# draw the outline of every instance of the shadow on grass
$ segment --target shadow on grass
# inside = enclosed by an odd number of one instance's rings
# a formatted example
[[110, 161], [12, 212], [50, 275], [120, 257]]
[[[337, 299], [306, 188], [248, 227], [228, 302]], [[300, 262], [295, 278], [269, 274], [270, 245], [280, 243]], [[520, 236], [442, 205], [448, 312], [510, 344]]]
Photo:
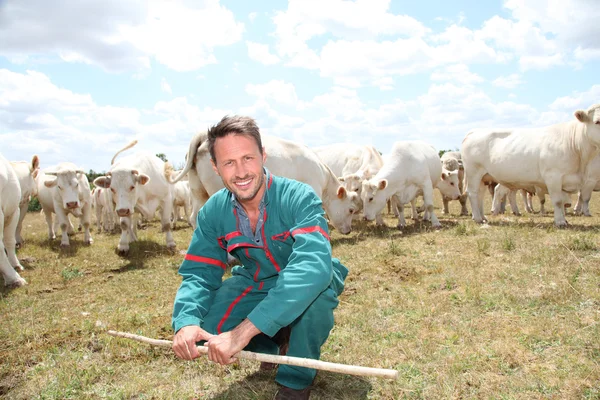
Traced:
[[[362, 377], [344, 375], [323, 371], [319, 371], [313, 386], [310, 399], [367, 399], [368, 394], [372, 387], [371, 383]], [[269, 399], [273, 398], [279, 387], [275, 382], [275, 372], [271, 372], [257, 371], [243, 379], [233, 383], [226, 390], [211, 397], [212, 400], [249, 399]], [[263, 390], [270, 391], [265, 394]]]

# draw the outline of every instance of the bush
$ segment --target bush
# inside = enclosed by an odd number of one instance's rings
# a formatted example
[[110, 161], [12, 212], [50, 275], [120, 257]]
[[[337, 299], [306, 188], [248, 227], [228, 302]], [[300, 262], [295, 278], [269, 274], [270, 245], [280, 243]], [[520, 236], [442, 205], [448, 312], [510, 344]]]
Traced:
[[41, 206], [37, 197], [35, 197], [31, 199], [28, 205], [28, 212], [37, 212], [41, 210]]

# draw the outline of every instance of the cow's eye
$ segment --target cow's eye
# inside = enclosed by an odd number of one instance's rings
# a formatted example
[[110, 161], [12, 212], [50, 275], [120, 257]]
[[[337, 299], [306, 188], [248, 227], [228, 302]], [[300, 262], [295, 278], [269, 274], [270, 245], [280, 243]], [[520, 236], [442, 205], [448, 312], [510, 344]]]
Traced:
[[62, 190], [62, 188], [59, 184], [58, 186], [58, 189], [61, 190]]
[[130, 191], [133, 191], [135, 188], [135, 186], [131, 186], [130, 189]]
[[454, 185], [453, 181], [451, 184], [450, 182], [451, 186], [455, 186]]
[[113, 193], [116, 193], [116, 190], [114, 188], [110, 188]]
[[374, 201], [373, 200], [373, 197], [372, 197], [367, 200], [370, 202]]

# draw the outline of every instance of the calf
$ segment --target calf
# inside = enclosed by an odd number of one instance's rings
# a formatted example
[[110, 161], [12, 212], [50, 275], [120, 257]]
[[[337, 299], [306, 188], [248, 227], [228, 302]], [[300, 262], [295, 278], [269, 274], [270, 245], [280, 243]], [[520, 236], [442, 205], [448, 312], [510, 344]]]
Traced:
[[67, 214], [71, 214], [80, 220], [84, 231], [84, 243], [88, 245], [94, 243], [90, 233], [91, 211], [91, 196], [89, 183], [86, 174], [72, 163], [64, 162], [55, 167], [51, 167], [41, 171], [38, 176], [38, 197], [48, 225], [48, 235], [51, 240], [56, 238], [52, 214], [56, 214], [57, 222], [61, 229], [62, 234], [61, 241], [61, 247], [70, 246], [69, 235], [73, 230]]
[[111, 190], [116, 212], [120, 219], [121, 235], [118, 246], [118, 253], [123, 255], [128, 253], [130, 242], [137, 240], [132, 221], [134, 211], [138, 211], [144, 218], [151, 219], [160, 206], [162, 228], [166, 236], [166, 244], [169, 249], [174, 249], [176, 245], [172, 235], [170, 218], [172, 213], [173, 201], [173, 186], [170, 180], [170, 175], [172, 171], [172, 166], [154, 155], [145, 153], [138, 153], [124, 157], [115, 163], [115, 159], [121, 152], [134, 146], [138, 141], [134, 141], [116, 153], [111, 162], [111, 167], [106, 176], [97, 177], [93, 183], [98, 187], [102, 187]]
[[[437, 227], [441, 226], [433, 211], [433, 191], [442, 181], [442, 169], [437, 150], [427, 143], [416, 141], [396, 142], [393, 146], [390, 156], [382, 168], [373, 178], [363, 181], [362, 195], [363, 205], [363, 213], [366, 220], [375, 220], [375, 215], [383, 209], [388, 198], [396, 196], [399, 210], [398, 217], [398, 229], [406, 225], [403, 209], [405, 204], [413, 201], [419, 194], [423, 195], [425, 212], [423, 220], [431, 220], [432, 226]], [[441, 192], [456, 200], [461, 195], [455, 185], [449, 193]]]

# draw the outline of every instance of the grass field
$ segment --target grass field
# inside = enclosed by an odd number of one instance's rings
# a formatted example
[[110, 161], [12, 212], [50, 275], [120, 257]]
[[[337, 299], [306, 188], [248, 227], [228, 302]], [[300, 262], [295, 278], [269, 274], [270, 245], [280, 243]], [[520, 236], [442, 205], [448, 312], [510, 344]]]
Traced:
[[[387, 228], [377, 228], [371, 223], [358, 222], [349, 236], [332, 230], [333, 253], [351, 270], [336, 315], [336, 324], [320, 358], [326, 361], [395, 369], [401, 374], [397, 381], [318, 372], [312, 399], [439, 399], [462, 398], [505, 399], [600, 399], [600, 201], [595, 196], [589, 206], [595, 217], [568, 216], [569, 229], [554, 229], [552, 215], [488, 216], [489, 224], [477, 225], [468, 217], [458, 217], [458, 202], [452, 203], [450, 217], [440, 214], [441, 199], [436, 198], [436, 212], [444, 228], [433, 231], [428, 223], [410, 221], [403, 232], [397, 231], [394, 217], [386, 216]], [[224, 368], [203, 358], [189, 363], [177, 359], [171, 351], [106, 335], [106, 328], [157, 338], [172, 339], [170, 321], [174, 296], [181, 279], [176, 272], [193, 231], [179, 223], [175, 236], [179, 251], [169, 254], [157, 220], [138, 232], [138, 239], [126, 258], [115, 253], [119, 235], [93, 232], [94, 245], [84, 247], [82, 232], [72, 237], [70, 250], [59, 249], [60, 240], [48, 241], [43, 217], [36, 213], [25, 218], [25, 246], [17, 253], [27, 269], [21, 274], [30, 284], [20, 289], [0, 289], [0, 396], [12, 399], [86, 399], [107, 398], [148, 399], [271, 399], [276, 389], [273, 372], [259, 372], [257, 364], [246, 360]]]

